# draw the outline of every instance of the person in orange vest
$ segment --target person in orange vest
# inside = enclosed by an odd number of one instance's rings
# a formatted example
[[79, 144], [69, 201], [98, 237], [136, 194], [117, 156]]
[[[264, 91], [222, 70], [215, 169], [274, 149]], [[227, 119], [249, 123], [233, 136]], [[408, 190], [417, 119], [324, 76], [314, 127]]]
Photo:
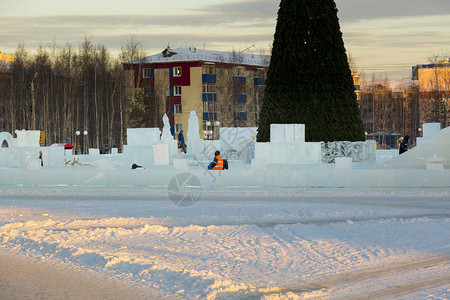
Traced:
[[222, 156], [220, 156], [220, 151], [216, 151], [215, 153], [215, 157], [213, 161], [213, 162], [210, 163], [208, 167], [209, 170], [221, 170], [228, 169], [228, 164], [227, 160], [222, 158]]

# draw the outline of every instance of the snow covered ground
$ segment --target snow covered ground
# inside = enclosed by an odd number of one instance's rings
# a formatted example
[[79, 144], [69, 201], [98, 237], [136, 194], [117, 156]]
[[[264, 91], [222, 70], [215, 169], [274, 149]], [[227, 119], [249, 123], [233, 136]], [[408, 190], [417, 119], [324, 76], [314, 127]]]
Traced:
[[178, 206], [166, 188], [123, 187], [119, 189], [100, 187], [36, 187], [0, 187], [0, 251], [12, 254], [23, 254], [39, 260], [72, 268], [84, 268], [105, 276], [133, 283], [137, 287], [173, 298], [192, 299], [298, 299], [306, 298], [339, 299], [393, 298], [400, 299], [449, 299], [450, 293], [450, 189], [399, 190], [365, 189], [336, 189], [224, 190], [212, 188], [194, 191], [197, 197], [191, 206]]

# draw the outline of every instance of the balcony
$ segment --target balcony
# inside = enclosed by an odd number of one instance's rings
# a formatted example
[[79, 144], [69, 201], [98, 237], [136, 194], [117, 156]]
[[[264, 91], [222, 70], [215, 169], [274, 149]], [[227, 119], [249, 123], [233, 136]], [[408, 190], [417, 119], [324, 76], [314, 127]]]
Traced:
[[203, 92], [202, 97], [203, 102], [215, 102], [217, 97], [215, 93], [204, 93]]
[[202, 83], [216, 83], [216, 75], [214, 74], [202, 74]]
[[246, 83], [246, 77], [234, 77], [233, 79], [235, 84], [241, 85], [245, 85]]
[[254, 85], [257, 86], [264, 86], [265, 84], [265, 79], [263, 78], [254, 78]]
[[247, 119], [247, 112], [235, 112], [234, 115], [234, 120], [242, 121], [246, 121]]
[[235, 96], [236, 102], [239, 103], [246, 103], [246, 94], [239, 94]]
[[203, 120], [206, 121], [216, 121], [217, 119], [217, 113], [215, 112], [203, 112]]

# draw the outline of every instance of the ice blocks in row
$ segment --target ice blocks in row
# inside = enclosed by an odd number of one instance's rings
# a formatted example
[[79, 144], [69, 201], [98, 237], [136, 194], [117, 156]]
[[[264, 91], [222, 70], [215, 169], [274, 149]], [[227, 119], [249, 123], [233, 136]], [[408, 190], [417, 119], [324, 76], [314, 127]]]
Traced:
[[305, 124], [271, 124], [270, 129], [270, 141], [276, 143], [286, 143], [301, 142], [305, 142]]

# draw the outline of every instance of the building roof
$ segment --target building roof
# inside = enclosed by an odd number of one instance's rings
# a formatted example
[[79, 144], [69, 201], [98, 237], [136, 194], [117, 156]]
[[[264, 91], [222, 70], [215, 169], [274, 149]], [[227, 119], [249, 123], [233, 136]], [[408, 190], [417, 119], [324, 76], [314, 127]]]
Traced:
[[406, 79], [406, 80], [395, 81], [373, 82], [361, 82], [361, 89], [366, 92], [371, 90], [380, 89], [385, 89], [385, 87], [388, 91], [397, 92], [401, 92], [407, 90], [409, 86], [410, 87], [413, 86], [418, 85], [418, 81], [416, 80], [410, 80]]
[[247, 65], [267, 67], [270, 61], [270, 56], [266, 55], [258, 55], [250, 53], [238, 52], [231, 52], [208, 50], [197, 49], [193, 47], [171, 49], [168, 47], [163, 52], [133, 61], [126, 63], [129, 64], [152, 63], [179, 62], [194, 61], [199, 61], [215, 63], [230, 63], [242, 65]]
[[443, 68], [449, 68], [450, 66], [450, 58], [447, 59], [449, 60], [444, 60], [439, 62], [426, 64], [419, 64], [412, 67], [412, 79], [417, 80], [418, 78], [418, 73], [419, 69], [424, 69]]

